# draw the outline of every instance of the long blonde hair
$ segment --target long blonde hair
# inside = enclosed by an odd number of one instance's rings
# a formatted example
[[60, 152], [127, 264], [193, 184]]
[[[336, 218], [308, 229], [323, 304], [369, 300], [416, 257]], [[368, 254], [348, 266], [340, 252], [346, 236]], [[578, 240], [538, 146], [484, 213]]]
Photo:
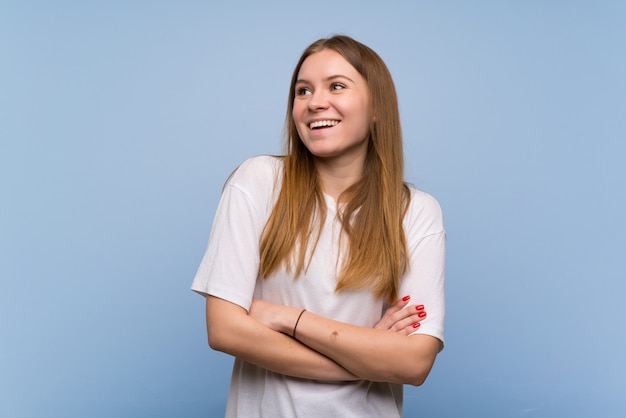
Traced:
[[402, 139], [397, 97], [392, 77], [383, 61], [372, 49], [349, 37], [340, 35], [314, 42], [303, 53], [294, 70], [290, 86], [286, 120], [286, 144], [282, 188], [262, 235], [260, 245], [260, 274], [266, 278], [283, 265], [297, 277], [306, 267], [315, 247], [326, 216], [326, 207], [318, 179], [313, 156], [301, 141], [293, 117], [293, 104], [295, 96], [295, 84], [301, 67], [306, 58], [325, 49], [336, 51], [360, 73], [369, 87], [371, 109], [373, 117], [370, 123], [370, 134], [362, 178], [344, 192], [340, 198], [346, 205], [339, 215], [343, 230], [348, 240], [348, 253], [338, 277], [336, 291], [370, 288], [374, 295], [393, 301], [397, 298], [400, 279], [408, 267], [408, 253], [403, 221], [408, 203], [408, 188], [404, 183]]

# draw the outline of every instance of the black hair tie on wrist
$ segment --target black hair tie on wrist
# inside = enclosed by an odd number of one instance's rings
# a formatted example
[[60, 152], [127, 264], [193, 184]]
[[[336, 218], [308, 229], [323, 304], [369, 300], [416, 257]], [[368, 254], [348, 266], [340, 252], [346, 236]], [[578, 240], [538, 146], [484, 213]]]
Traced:
[[300, 320], [300, 319], [305, 311], [305, 309], [303, 309], [300, 313], [298, 317], [294, 326], [293, 332], [292, 335], [293, 338], [296, 339], [296, 331], [298, 324]]

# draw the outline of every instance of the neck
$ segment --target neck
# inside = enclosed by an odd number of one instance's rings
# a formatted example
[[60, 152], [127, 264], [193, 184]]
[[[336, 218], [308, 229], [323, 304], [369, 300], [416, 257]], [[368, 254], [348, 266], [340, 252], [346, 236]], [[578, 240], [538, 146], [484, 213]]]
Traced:
[[364, 155], [360, 158], [352, 159], [348, 161], [341, 161], [325, 159], [316, 159], [315, 162], [320, 182], [323, 192], [337, 200], [344, 191], [362, 178], [365, 157]]

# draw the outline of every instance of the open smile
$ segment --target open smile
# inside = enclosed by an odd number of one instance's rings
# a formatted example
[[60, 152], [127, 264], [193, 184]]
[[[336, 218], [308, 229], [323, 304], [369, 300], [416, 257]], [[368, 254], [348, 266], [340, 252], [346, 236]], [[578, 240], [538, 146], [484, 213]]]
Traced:
[[319, 120], [321, 121], [316, 121], [309, 123], [309, 127], [312, 131], [313, 130], [332, 127], [337, 125], [341, 122], [337, 120]]

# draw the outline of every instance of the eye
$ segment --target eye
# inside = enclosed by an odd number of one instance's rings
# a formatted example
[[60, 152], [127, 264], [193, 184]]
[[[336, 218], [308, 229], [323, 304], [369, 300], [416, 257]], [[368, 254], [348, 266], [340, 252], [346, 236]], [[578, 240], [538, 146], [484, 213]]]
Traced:
[[332, 83], [331, 85], [331, 89], [332, 91], [336, 91], [344, 89], [346, 87], [343, 84], [339, 83]]
[[311, 90], [309, 88], [303, 87], [298, 87], [300, 88], [296, 88], [296, 94], [297, 96], [301, 96], [311, 94]]

